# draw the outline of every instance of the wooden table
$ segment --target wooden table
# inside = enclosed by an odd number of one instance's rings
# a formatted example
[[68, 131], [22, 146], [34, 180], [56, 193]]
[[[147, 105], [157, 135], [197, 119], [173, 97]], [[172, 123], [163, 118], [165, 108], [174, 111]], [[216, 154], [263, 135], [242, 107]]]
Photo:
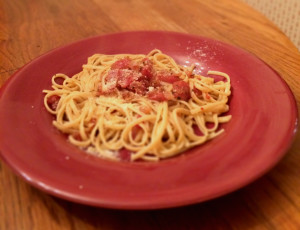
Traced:
[[[91, 36], [121, 31], [140, 30], [168, 30], [201, 35], [220, 40], [241, 47], [258, 56], [276, 70], [288, 84], [296, 97], [298, 109], [300, 105], [300, 54], [295, 47], [283, 33], [264, 17], [239, 0], [175, 0], [171, 1], [159, 0], [114, 0], [110, 1], [56, 0], [13, 0], [7, 1], [1, 0], [0, 9], [0, 48], [0, 86], [4, 83], [17, 69], [48, 50]], [[300, 135], [298, 134], [290, 150], [281, 162], [267, 174], [253, 183], [235, 192], [217, 199], [199, 204], [163, 210], [141, 211], [124, 211], [90, 207], [69, 202], [50, 196], [34, 188], [15, 175], [1, 160], [0, 165], [0, 230], [50, 230], [70, 229], [75, 230], [104, 229], [204, 229], [273, 229], [287, 230], [300, 229]]]

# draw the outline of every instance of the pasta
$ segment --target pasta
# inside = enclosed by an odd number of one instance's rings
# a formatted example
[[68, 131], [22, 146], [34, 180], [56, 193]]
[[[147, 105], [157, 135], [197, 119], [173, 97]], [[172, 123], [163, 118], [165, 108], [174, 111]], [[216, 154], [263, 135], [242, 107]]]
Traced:
[[[42, 90], [45, 94], [44, 103], [47, 111], [55, 116], [53, 124], [56, 128], [67, 135], [70, 142], [89, 153], [109, 159], [131, 161], [156, 161], [177, 155], [195, 146], [202, 144], [225, 131], [218, 126], [231, 120], [231, 115], [222, 115], [229, 110], [228, 99], [231, 93], [230, 77], [225, 73], [216, 71], [209, 71], [206, 77], [194, 73], [195, 66], [186, 67], [178, 65], [171, 57], [156, 49], [146, 55], [120, 54], [112, 55], [96, 54], [88, 58], [88, 62], [83, 65], [82, 71], [71, 77], [60, 73], [52, 76], [52, 90]], [[220, 80], [215, 80], [213, 76], [219, 76]]]

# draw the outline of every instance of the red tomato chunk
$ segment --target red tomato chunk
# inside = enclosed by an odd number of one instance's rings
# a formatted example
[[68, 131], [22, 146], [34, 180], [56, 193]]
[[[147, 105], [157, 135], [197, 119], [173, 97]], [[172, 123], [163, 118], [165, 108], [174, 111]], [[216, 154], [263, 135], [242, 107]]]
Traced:
[[[111, 68], [105, 78], [106, 87], [103, 93], [101, 85], [99, 88], [100, 94], [108, 94], [116, 92], [118, 90], [122, 92], [126, 92], [133, 93], [144, 96], [146, 95], [149, 99], [159, 101], [161, 102], [176, 99], [185, 100], [189, 100], [191, 98], [189, 84], [181, 80], [179, 76], [170, 70], [162, 71], [155, 72], [154, 70], [152, 61], [145, 57], [142, 61], [136, 62], [132, 61], [130, 58], [126, 57], [126, 58], [121, 59], [112, 64]], [[170, 87], [166, 87], [166, 85], [171, 84], [173, 89], [174, 90], [170, 91]]]
[[171, 84], [175, 82], [180, 80], [180, 78], [178, 76], [171, 72], [167, 71], [161, 71], [157, 73], [157, 76], [158, 80], [169, 83], [171, 83]]
[[173, 83], [173, 93], [175, 97], [175, 98], [187, 101], [188, 100], [189, 100], [191, 96], [190, 93], [190, 89], [189, 84], [181, 80]]

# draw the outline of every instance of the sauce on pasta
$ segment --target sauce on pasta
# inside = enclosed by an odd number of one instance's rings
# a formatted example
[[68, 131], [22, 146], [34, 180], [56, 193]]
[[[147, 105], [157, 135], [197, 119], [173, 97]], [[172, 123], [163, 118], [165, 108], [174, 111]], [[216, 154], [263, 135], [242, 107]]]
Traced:
[[[47, 111], [56, 117], [52, 124], [62, 132], [68, 135], [68, 140], [73, 144], [83, 149], [87, 152], [105, 158], [116, 160], [135, 161], [139, 160], [148, 161], [156, 161], [177, 155], [193, 147], [201, 144], [221, 134], [224, 130], [219, 128], [219, 124], [227, 122], [231, 119], [231, 115], [222, 115], [229, 110], [228, 99], [231, 93], [230, 77], [225, 73], [216, 71], [208, 71], [206, 78], [193, 72], [195, 66], [185, 67], [179, 65], [169, 56], [156, 49], [146, 55], [138, 54], [120, 54], [112, 55], [96, 54], [88, 58], [88, 62], [84, 64], [81, 72], [69, 77], [64, 74], [57, 74], [52, 77], [52, 89], [42, 91], [45, 93], [44, 102]], [[217, 76], [222, 79], [217, 80], [212, 76]]]

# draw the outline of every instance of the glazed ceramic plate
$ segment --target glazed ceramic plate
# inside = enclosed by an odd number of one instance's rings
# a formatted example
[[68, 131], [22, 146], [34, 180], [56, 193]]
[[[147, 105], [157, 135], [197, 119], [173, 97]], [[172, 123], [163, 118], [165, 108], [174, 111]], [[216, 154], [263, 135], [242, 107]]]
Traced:
[[[154, 32], [129, 32], [100, 36], [87, 39], [56, 49], [34, 60], [15, 73], [1, 90], [0, 101], [0, 149], [3, 160], [20, 176], [32, 185], [52, 195], [72, 201], [94, 206], [123, 209], [153, 209], [180, 206], [208, 200], [229, 193], [251, 182], [266, 172], [278, 162], [288, 150], [296, 130], [297, 112], [294, 97], [286, 84], [276, 72], [255, 56], [238, 48], [210, 39], [186, 34], [152, 31]], [[44, 109], [42, 89], [50, 89], [52, 75], [59, 73], [72, 75], [80, 71], [82, 64], [86, 63], [88, 57], [96, 53], [112, 54], [121, 53], [146, 53], [155, 48], [160, 49], [183, 65], [197, 64], [196, 70], [204, 75], [209, 70], [223, 71], [230, 75], [232, 84], [232, 95], [230, 101], [230, 113], [233, 119], [224, 126], [225, 130], [223, 134], [201, 146], [192, 149], [179, 156], [159, 162], [145, 163], [113, 162], [88, 155], [70, 144], [63, 135], [51, 125], [53, 117]]]

